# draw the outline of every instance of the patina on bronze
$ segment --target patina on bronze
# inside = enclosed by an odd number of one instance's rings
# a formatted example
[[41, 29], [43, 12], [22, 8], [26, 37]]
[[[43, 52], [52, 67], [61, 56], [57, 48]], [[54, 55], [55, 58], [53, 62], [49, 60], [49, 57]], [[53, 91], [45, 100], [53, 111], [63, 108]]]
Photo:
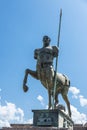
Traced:
[[[49, 102], [48, 104], [48, 108], [49, 110], [52, 106], [51, 96], [52, 98], [54, 95], [54, 84], [55, 78], [54, 80], [55, 72], [53, 65], [53, 61], [55, 57], [56, 58], [58, 55], [59, 50], [58, 47], [54, 46], [50, 46], [50, 42], [51, 40], [48, 36], [44, 36], [43, 39], [43, 47], [38, 49], [35, 49], [34, 53], [34, 57], [37, 61], [36, 67], [36, 71], [31, 71], [33, 70], [27, 69], [25, 70], [25, 74], [23, 82], [23, 86], [24, 92], [27, 92], [28, 89], [26, 85], [27, 81], [28, 74], [29, 74], [33, 77], [38, 80], [40, 80], [43, 85], [48, 91], [48, 98]], [[67, 105], [68, 111], [69, 116], [71, 117], [70, 103], [68, 99], [68, 96], [67, 96], [70, 85], [70, 81], [68, 77], [65, 75], [60, 73], [56, 73], [56, 87], [54, 101], [55, 99], [54, 109], [56, 109], [58, 105], [58, 95], [61, 94], [63, 98]]]

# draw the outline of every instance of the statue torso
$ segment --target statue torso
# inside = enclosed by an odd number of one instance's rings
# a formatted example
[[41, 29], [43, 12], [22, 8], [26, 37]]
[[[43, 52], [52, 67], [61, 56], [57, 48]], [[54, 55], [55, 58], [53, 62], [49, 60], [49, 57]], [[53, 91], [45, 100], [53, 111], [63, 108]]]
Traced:
[[34, 57], [37, 61], [37, 63], [36, 68], [38, 76], [41, 81], [41, 83], [45, 86], [47, 86], [47, 82], [50, 86], [51, 87], [53, 87], [53, 79], [54, 75], [53, 62], [54, 56], [55, 58], [58, 54], [58, 48], [55, 46], [46, 46], [48, 47], [39, 48], [41, 49], [36, 49], [34, 52]]
[[46, 46], [48, 47], [44, 47], [40, 49], [36, 49], [34, 55], [37, 60], [37, 62], [42, 63], [52, 63], [53, 62], [53, 58], [57, 56], [58, 50], [56, 46]]

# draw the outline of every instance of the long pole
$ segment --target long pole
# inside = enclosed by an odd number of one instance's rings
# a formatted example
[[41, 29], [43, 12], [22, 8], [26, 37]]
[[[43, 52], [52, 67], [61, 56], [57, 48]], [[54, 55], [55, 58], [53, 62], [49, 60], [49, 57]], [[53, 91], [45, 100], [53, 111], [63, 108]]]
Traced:
[[[55, 98], [56, 86], [56, 77], [58, 65], [58, 57], [57, 55], [56, 60], [55, 70], [54, 81], [54, 88], [53, 101], [53, 110], [54, 108], [55, 102]], [[59, 22], [58, 33], [58, 37], [57, 46], [59, 50], [60, 35], [61, 25], [62, 12], [62, 9], [60, 9], [60, 13]]]

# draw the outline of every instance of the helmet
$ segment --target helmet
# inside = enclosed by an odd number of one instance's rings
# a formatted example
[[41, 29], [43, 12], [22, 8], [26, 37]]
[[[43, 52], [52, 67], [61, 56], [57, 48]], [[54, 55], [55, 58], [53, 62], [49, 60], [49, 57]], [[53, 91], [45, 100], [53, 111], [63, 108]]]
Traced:
[[43, 45], [44, 47], [49, 46], [51, 40], [48, 36], [44, 36], [43, 39]]

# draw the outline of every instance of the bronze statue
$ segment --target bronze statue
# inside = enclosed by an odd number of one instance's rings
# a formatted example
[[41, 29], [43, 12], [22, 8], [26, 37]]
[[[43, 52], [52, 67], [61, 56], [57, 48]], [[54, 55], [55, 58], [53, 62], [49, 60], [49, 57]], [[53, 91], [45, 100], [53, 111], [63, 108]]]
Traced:
[[[29, 74], [33, 77], [38, 80], [40, 80], [43, 85], [48, 91], [48, 95], [49, 105], [48, 103], [49, 110], [52, 106], [51, 95], [53, 98], [54, 94], [53, 95], [54, 91], [54, 85], [55, 75], [55, 71], [53, 67], [53, 59], [58, 56], [58, 52], [59, 52], [58, 48], [55, 46], [50, 46], [50, 42], [51, 40], [48, 36], [44, 36], [43, 39], [43, 47], [39, 49], [35, 49], [34, 53], [34, 57], [37, 61], [36, 67], [36, 71], [31, 71], [33, 70], [27, 69], [25, 71], [25, 76], [23, 82], [23, 90], [26, 92], [28, 89], [27, 84], [26, 86], [27, 80], [28, 74]], [[60, 73], [56, 73], [56, 87], [54, 101], [55, 99], [54, 109], [56, 109], [58, 105], [58, 94], [61, 94], [67, 105], [69, 116], [71, 117], [70, 103], [68, 99], [68, 96], [67, 96], [70, 85], [70, 81], [66, 75]]]

